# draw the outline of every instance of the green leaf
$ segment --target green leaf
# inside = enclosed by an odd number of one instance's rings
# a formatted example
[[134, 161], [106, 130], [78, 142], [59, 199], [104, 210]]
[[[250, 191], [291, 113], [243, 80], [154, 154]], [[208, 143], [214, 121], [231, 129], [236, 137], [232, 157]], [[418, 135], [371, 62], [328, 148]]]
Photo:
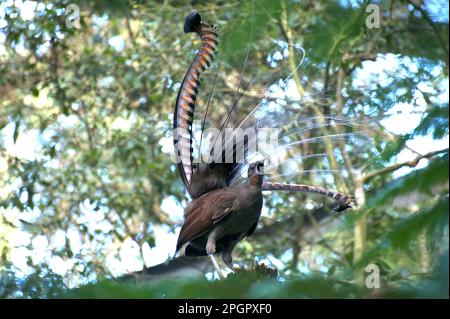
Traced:
[[433, 186], [436, 185], [440, 186], [448, 184], [449, 165], [448, 158], [448, 152], [446, 155], [435, 159], [426, 167], [412, 172], [411, 173], [401, 177], [386, 185], [376, 193], [376, 195], [367, 201], [367, 206], [370, 208], [379, 205], [383, 205], [392, 200], [397, 196], [411, 192], [415, 190], [425, 194], [431, 194], [433, 191]]
[[152, 236], [148, 238], [147, 241], [146, 241], [150, 248], [151, 248], [155, 247], [156, 243], [155, 245], [155, 240], [154, 236]]
[[413, 241], [417, 239], [420, 234], [425, 230], [430, 237], [442, 235], [445, 228], [448, 228], [449, 216], [449, 201], [448, 197], [443, 197], [430, 209], [412, 215], [399, 222], [391, 228], [377, 245], [368, 251], [354, 267], [357, 269], [361, 269], [373, 261], [379, 256], [390, 249], [398, 249], [407, 250]]

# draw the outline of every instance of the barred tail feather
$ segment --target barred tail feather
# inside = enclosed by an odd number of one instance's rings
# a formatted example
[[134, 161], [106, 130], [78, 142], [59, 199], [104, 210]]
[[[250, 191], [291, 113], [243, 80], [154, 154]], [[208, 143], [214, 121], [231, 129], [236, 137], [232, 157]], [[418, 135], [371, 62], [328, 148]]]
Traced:
[[353, 196], [344, 194], [336, 191], [320, 187], [313, 186], [301, 184], [291, 184], [271, 182], [264, 182], [262, 186], [262, 191], [292, 191], [309, 193], [313, 193], [329, 197], [333, 199], [338, 202], [339, 206], [334, 209], [336, 212], [343, 211], [347, 209], [352, 207], [351, 204], [355, 202]]
[[192, 125], [194, 116], [195, 106], [201, 74], [211, 64], [214, 59], [214, 54], [217, 48], [218, 40], [217, 42], [218, 35], [215, 27], [201, 22], [201, 17], [197, 12], [193, 12], [186, 17], [184, 28], [184, 33], [193, 32], [198, 34], [201, 38], [201, 47], [186, 74], [181, 84], [176, 101], [173, 124], [174, 132], [174, 148], [179, 170], [182, 180], [186, 187], [190, 184], [193, 171], [192, 166], [193, 158], [192, 154], [193, 150], [192, 143]]

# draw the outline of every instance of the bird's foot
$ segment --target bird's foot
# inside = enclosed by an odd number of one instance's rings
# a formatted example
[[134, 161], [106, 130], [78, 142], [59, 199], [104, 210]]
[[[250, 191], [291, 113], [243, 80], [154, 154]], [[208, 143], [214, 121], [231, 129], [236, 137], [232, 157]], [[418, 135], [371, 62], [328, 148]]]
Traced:
[[235, 271], [235, 267], [233, 264], [233, 260], [232, 255], [230, 250], [224, 250], [222, 254], [222, 259], [226, 266], [234, 273]]
[[240, 271], [244, 268], [239, 267], [241, 266], [235, 265], [227, 265], [229, 269], [230, 269], [233, 274], [235, 274], [235, 273]]

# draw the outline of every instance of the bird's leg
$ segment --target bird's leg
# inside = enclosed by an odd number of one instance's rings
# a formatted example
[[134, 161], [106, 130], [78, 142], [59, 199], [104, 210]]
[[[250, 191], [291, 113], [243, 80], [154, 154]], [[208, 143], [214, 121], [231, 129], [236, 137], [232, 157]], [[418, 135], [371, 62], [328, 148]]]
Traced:
[[224, 262], [229, 268], [231, 270], [232, 270], [234, 273], [236, 268], [235, 268], [233, 264], [232, 252], [236, 245], [245, 237], [245, 233], [242, 233], [241, 235], [237, 237], [234, 241], [229, 242], [224, 248], [223, 252], [222, 253], [222, 259]]
[[214, 254], [210, 254], [207, 256], [209, 256], [211, 260], [214, 267], [218, 274], [220, 279], [225, 279], [225, 277], [222, 272], [214, 256]]
[[222, 254], [222, 259], [226, 265], [227, 265], [232, 272], [234, 272], [234, 267], [232, 262], [232, 258], [231, 251], [229, 250], [224, 250]]
[[207, 243], [206, 246], [206, 251], [211, 260], [212, 263], [219, 276], [220, 279], [224, 279], [225, 277], [222, 272], [214, 256], [214, 255], [216, 251], [216, 241], [218, 232], [218, 228], [217, 228], [212, 231], [208, 237]]

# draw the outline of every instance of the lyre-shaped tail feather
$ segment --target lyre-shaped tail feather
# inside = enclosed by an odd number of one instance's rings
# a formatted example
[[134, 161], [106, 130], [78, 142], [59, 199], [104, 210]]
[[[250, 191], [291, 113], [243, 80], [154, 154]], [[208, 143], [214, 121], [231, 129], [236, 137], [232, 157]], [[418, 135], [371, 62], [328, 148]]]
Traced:
[[193, 159], [192, 134], [192, 124], [194, 115], [196, 99], [199, 85], [200, 77], [203, 71], [212, 63], [218, 42], [217, 40], [218, 36], [215, 27], [202, 23], [200, 13], [193, 12], [186, 17], [184, 27], [184, 33], [195, 32], [201, 37], [201, 47], [189, 68], [181, 84], [176, 101], [173, 121], [174, 135], [174, 146], [178, 169], [184, 184], [188, 189], [193, 171], [192, 166]]
[[[217, 49], [218, 37], [215, 27], [202, 22], [200, 14], [194, 12], [185, 17], [184, 32], [195, 32], [201, 37], [201, 46], [189, 68], [181, 84], [176, 101], [173, 124], [174, 128], [174, 147], [180, 175], [186, 188], [193, 199], [215, 189], [229, 186], [244, 164], [237, 160], [230, 163], [224, 163], [213, 158], [213, 163], [193, 165], [193, 139], [192, 126], [199, 86], [200, 76], [212, 62]], [[341, 211], [351, 207], [352, 197], [338, 192], [319, 187], [297, 184], [290, 184], [270, 182], [263, 182], [263, 191], [293, 191], [319, 194], [332, 198], [338, 202], [339, 206], [334, 210]], [[213, 155], [224, 157], [224, 153], [232, 153], [234, 159], [235, 155], [234, 142], [224, 144], [223, 151]], [[257, 108], [256, 106], [246, 117], [242, 119], [236, 127], [240, 128]], [[233, 100], [233, 110], [237, 101]]]
[[333, 209], [337, 212], [343, 211], [347, 209], [352, 207], [351, 204], [355, 202], [354, 198], [350, 195], [346, 195], [336, 191], [320, 187], [313, 186], [301, 184], [290, 184], [270, 182], [264, 182], [262, 186], [262, 191], [293, 191], [309, 193], [313, 193], [329, 197], [333, 199], [338, 202], [339, 206]]

